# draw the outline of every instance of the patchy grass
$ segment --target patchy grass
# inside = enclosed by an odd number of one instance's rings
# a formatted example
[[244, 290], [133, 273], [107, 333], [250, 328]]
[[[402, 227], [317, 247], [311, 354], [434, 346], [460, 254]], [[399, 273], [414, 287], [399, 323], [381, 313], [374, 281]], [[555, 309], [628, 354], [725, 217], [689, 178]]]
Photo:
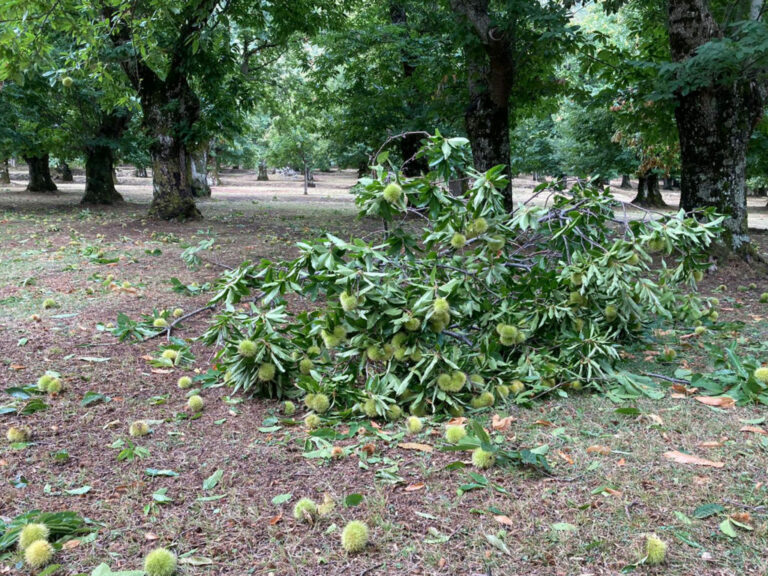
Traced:
[[[469, 454], [441, 452], [443, 423], [430, 422], [421, 434], [406, 437], [403, 423], [364, 427], [349, 437], [349, 423], [334, 426], [341, 439], [308, 434], [302, 425], [302, 405], [293, 419], [283, 417], [278, 402], [230, 397], [227, 388], [179, 390], [176, 379], [207, 368], [212, 352], [192, 342], [195, 368], [172, 369], [150, 365], [164, 341], [160, 338], [133, 345], [119, 342], [105, 329], [122, 311], [135, 318], [161, 309], [191, 311], [206, 304], [206, 293], [189, 296], [174, 291], [169, 279], [202, 285], [215, 279], [221, 265], [237, 265], [241, 260], [291, 255], [294, 241], [326, 231], [366, 236], [379, 228], [376, 222], [359, 221], [343, 187], [352, 177], [344, 174], [332, 191], [316, 190], [308, 199], [274, 185], [251, 194], [232, 185], [202, 204], [206, 220], [190, 225], [147, 222], [142, 217], [148, 197], [146, 185], [128, 189], [129, 204], [113, 210], [80, 210], [74, 190], [46, 198], [0, 192], [0, 381], [3, 389], [33, 385], [47, 369], [61, 373], [64, 391], [56, 396], [39, 396], [48, 408], [28, 415], [0, 414], [1, 430], [20, 425], [33, 429], [32, 444], [0, 444], [0, 517], [5, 521], [30, 510], [75, 511], [92, 521], [96, 536], [77, 539], [55, 554], [62, 574], [90, 573], [102, 561], [117, 569], [140, 569], [144, 554], [161, 545], [179, 554], [182, 574], [615, 574], [639, 561], [646, 533], [655, 533], [668, 544], [668, 562], [661, 567], [637, 566], [636, 574], [754, 574], [766, 572], [766, 486], [768, 448], [763, 409], [751, 406], [724, 409], [706, 406], [659, 378], [662, 400], [605, 398], [591, 394], [547, 399], [528, 409], [511, 405], [482, 415], [512, 416], [507, 427], [494, 432], [494, 440], [504, 445], [547, 446], [552, 475], [524, 469], [478, 471], [451, 463], [469, 463]], [[685, 330], [651, 334], [625, 361], [631, 369], [672, 377], [680, 365], [702, 370], [711, 365], [708, 348], [738, 341], [744, 355], [765, 356], [765, 305], [758, 302], [768, 283], [743, 265], [734, 264], [713, 272], [703, 283], [703, 292], [721, 299], [720, 323], [703, 335], [689, 338]], [[361, 554], [347, 555], [340, 546], [340, 531], [349, 520], [364, 520], [371, 529], [371, 545]], [[292, 507], [303, 496], [321, 503], [326, 495], [336, 503], [334, 509], [311, 526], [292, 519]], [[190, 272], [179, 258], [184, 249], [212, 237], [217, 246], [201, 269]], [[723, 467], [679, 464], [663, 456], [671, 450], [699, 456]], [[177, 335], [185, 338], [199, 334], [207, 322], [203, 315], [191, 318]], [[0, 573], [17, 573], [17, 552], [0, 553]], [[199, 417], [185, 409], [189, 394], [202, 394], [207, 405]], [[128, 426], [140, 418], [153, 430], [147, 437], [130, 438]], [[678, 351], [675, 363], [658, 363], [657, 354], [667, 344]], [[29, 401], [1, 392], [0, 406], [24, 407]], [[427, 445], [431, 451], [400, 447], [403, 442]], [[330, 458], [332, 445], [344, 448], [344, 457]], [[43, 311], [44, 299], [53, 298], [59, 307]]]

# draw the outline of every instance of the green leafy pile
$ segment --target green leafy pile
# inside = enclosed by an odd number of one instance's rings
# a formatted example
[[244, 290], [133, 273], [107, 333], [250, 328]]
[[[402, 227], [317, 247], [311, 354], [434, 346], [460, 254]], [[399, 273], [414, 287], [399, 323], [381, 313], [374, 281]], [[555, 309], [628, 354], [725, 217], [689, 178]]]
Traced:
[[[462, 414], [467, 407], [485, 408], [514, 394], [519, 403], [553, 389], [601, 388], [606, 380], [616, 381], [614, 367], [623, 346], [659, 324], [678, 321], [696, 326], [714, 311], [691, 292], [706, 265], [704, 252], [718, 233], [721, 218], [705, 213], [697, 219], [682, 213], [630, 222], [614, 215], [619, 204], [607, 191], [579, 183], [570, 190], [543, 187], [511, 214], [504, 209], [501, 191], [506, 184], [499, 167], [480, 174], [468, 167], [466, 139], [445, 137], [431, 136], [421, 154], [428, 160], [431, 172], [419, 178], [404, 178], [382, 153], [368, 178], [361, 179], [355, 191], [361, 215], [380, 218], [385, 226], [376, 241], [331, 236], [298, 244], [300, 256], [290, 261], [247, 263], [220, 276], [211, 304], [221, 307], [202, 340], [217, 348], [216, 376], [241, 392], [271, 396], [326, 395], [334, 409], [348, 415], [354, 411], [395, 420], [404, 408], [414, 414], [439, 413]], [[451, 193], [447, 183], [465, 174], [471, 183], [466, 192]], [[288, 311], [298, 297], [307, 301], [300, 313]]]

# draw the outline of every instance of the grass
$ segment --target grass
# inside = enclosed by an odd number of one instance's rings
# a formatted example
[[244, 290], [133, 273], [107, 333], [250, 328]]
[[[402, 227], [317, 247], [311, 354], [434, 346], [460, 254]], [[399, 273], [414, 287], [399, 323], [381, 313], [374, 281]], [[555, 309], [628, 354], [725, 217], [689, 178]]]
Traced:
[[[57, 210], [47, 211], [39, 198], [27, 209], [20, 194], [0, 198], [3, 226], [0, 257], [0, 379], [4, 388], [32, 385], [46, 369], [61, 372], [66, 389], [60, 396], [42, 398], [49, 408], [30, 415], [0, 414], [0, 426], [27, 425], [35, 428], [34, 442], [25, 446], [0, 445], [0, 520], [32, 510], [73, 510], [92, 521], [96, 533], [56, 552], [59, 574], [89, 573], [103, 561], [116, 570], [139, 569], [146, 552], [163, 545], [180, 555], [181, 574], [616, 574], [638, 563], [647, 533], [655, 533], [668, 544], [668, 562], [660, 567], [636, 566], [634, 574], [753, 574], [766, 572], [766, 470], [768, 466], [768, 435], [742, 430], [744, 426], [764, 427], [764, 410], [753, 405], [723, 409], [706, 406], [689, 397], [675, 397], [669, 382], [658, 380], [664, 398], [611, 401], [604, 396], [583, 394], [545, 399], [528, 409], [511, 405], [482, 414], [514, 417], [511, 425], [493, 436], [501, 445], [547, 446], [552, 475], [525, 469], [453, 469], [452, 462], [469, 462], [469, 455], [398, 448], [401, 441], [440, 447], [444, 426], [433, 421], [417, 436], [406, 436], [401, 422], [335, 442], [349, 453], [340, 459], [306, 457], [316, 449], [300, 422], [305, 410], [297, 401], [297, 426], [282, 417], [279, 402], [233, 398], [222, 388], [202, 391], [207, 408], [196, 418], [185, 409], [188, 392], [176, 387], [178, 377], [195, 371], [152, 367], [145, 357], [156, 357], [161, 341], [120, 344], [103, 328], [123, 311], [135, 318], [154, 309], [194, 309], [205, 304], [206, 295], [184, 296], [173, 291], [168, 279], [175, 276], [184, 283], [213, 281], [221, 264], [235, 265], [247, 258], [284, 256], [294, 241], [322, 231], [363, 235], [377, 229], [376, 223], [355, 220], [353, 204], [339, 195], [327, 203], [273, 200], [271, 188], [255, 202], [226, 197], [202, 204], [207, 220], [192, 225], [148, 223], [142, 219], [143, 205], [133, 204], [114, 210], [80, 210], [67, 204], [75, 195], [56, 196]], [[704, 281], [703, 290], [722, 299], [721, 325], [698, 338], [682, 338], [683, 332], [657, 333], [631, 351], [626, 367], [672, 377], [681, 364], [702, 369], [711, 365], [706, 344], [724, 345], [739, 339], [741, 352], [759, 358], [765, 355], [764, 306], [758, 302], [768, 283], [740, 265], [720, 268]], [[339, 544], [341, 528], [353, 518], [369, 523], [372, 543], [361, 555], [346, 555]], [[326, 494], [336, 502], [334, 510], [313, 525], [300, 524], [291, 517], [292, 506], [303, 495], [321, 502]], [[182, 250], [210, 236], [220, 247], [200, 271], [188, 271], [179, 258]], [[722, 468], [677, 464], [663, 455], [673, 449], [724, 464]], [[120, 440], [148, 449], [148, 457], [117, 461]], [[27, 573], [12, 550], [0, 554], [0, 573]], [[127, 426], [136, 419], [151, 421], [151, 435], [130, 439]], [[196, 370], [205, 370], [212, 356], [210, 351], [192, 342]], [[657, 363], [655, 355], [667, 343], [679, 352], [674, 364]], [[192, 338], [205, 326], [205, 316], [191, 319], [179, 336]], [[107, 275], [131, 283], [135, 291], [109, 289]], [[109, 400], [82, 405], [87, 392], [98, 392]], [[730, 536], [720, 527], [730, 517], [751, 530], [734, 525]], [[42, 301], [51, 296], [61, 305], [56, 309], [42, 311]], [[24, 405], [3, 391], [0, 406]], [[203, 488], [216, 469], [224, 472], [214, 487]], [[148, 469], [171, 471], [175, 476], [149, 475]], [[147, 201], [146, 193], [133, 192], [132, 202]], [[97, 252], [120, 260], [100, 264]], [[90, 485], [83, 496], [65, 492]], [[730, 286], [725, 295], [714, 291], [720, 283]], [[54, 457], [64, 450], [70, 458], [64, 463]], [[370, 443], [375, 448], [372, 457], [362, 451]], [[755, 289], [737, 290], [755, 281]]]

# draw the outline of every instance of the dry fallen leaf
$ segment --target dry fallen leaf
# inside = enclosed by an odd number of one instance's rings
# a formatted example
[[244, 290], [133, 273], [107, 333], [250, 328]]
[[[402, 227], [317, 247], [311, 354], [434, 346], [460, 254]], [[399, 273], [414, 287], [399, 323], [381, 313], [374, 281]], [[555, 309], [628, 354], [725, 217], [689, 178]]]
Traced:
[[145, 532], [144, 538], [149, 541], [157, 540], [159, 537], [155, 534], [151, 532], [147, 532], [146, 534]]
[[573, 465], [574, 461], [571, 456], [565, 453], [561, 450], [558, 450], [557, 455], [561, 458], [567, 462], [568, 464]]
[[275, 525], [282, 520], [282, 513], [271, 518], [269, 522], [269, 525]]
[[727, 409], [733, 407], [735, 404], [735, 399], [731, 397], [727, 396], [716, 397], [702, 396], [698, 396], [693, 399], [705, 405], [723, 408]]
[[709, 460], [677, 451], [669, 451], [664, 453], [664, 457], [677, 463], [684, 464], [688, 464], [720, 468], [724, 467], [724, 463]]
[[731, 518], [736, 521], [741, 523], [748, 524], [752, 521], [749, 512], [743, 512], [731, 514]]
[[78, 547], [81, 543], [81, 541], [77, 539], [73, 539], [66, 542], [62, 545], [62, 549], [67, 550], [73, 549]]
[[412, 450], [416, 450], [426, 452], [431, 452], [435, 449], [432, 446], [424, 444], [406, 442], [408, 443], [402, 443], [397, 446], [404, 449]]
[[405, 489], [406, 492], [411, 492], [420, 490], [424, 488], [426, 484], [422, 483], [417, 483], [407, 486]]
[[494, 520], [501, 524], [511, 526], [515, 526], [514, 522], [507, 516], [505, 515], [494, 515]]
[[608, 455], [611, 453], [611, 449], [609, 447], [601, 445], [593, 445], [588, 447], [586, 451], [589, 454], [596, 453], [602, 455]]
[[500, 418], [498, 414], [494, 414], [492, 418], [492, 426], [493, 430], [505, 430], [510, 427], [511, 423], [516, 419], [511, 416], [508, 416], [504, 418]]
[[375, 453], [375, 445], [372, 443], [368, 443], [362, 447], [362, 450], [366, 455], [371, 456]]
[[678, 393], [685, 395], [692, 395], [698, 391], [698, 387], [687, 387], [681, 384], [672, 384], [671, 389]]
[[538, 420], [533, 423], [535, 425], [550, 427], [555, 425], [551, 422], [546, 420]]
[[739, 430], [742, 432], [749, 432], [762, 435], [768, 435], [768, 432], [762, 428], [757, 426], [744, 426]]
[[456, 426], [463, 425], [467, 422], [467, 418], [465, 417], [454, 417], [456, 418], [451, 418], [446, 424], [446, 426]]
[[705, 442], [700, 442], [698, 445], [703, 448], [717, 448], [721, 447], [725, 444], [724, 443], [720, 441], [703, 441]]
[[10, 367], [11, 370], [18, 371], [23, 370], [27, 367], [25, 365], [15, 364], [11, 364]]
[[664, 425], [662, 418], [659, 415], [655, 414], [647, 414], [646, 417], [650, 420], [659, 425], [662, 426]]

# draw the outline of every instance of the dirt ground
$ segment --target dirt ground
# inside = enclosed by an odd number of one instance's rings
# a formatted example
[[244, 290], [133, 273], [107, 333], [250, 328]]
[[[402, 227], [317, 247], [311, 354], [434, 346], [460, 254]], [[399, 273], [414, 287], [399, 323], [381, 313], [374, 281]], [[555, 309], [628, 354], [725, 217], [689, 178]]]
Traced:
[[[161, 545], [179, 554], [181, 575], [614, 575], [638, 562], [645, 535], [654, 532], [668, 543], [668, 562], [661, 567], [637, 566], [635, 573], [675, 575], [765, 574], [768, 569], [768, 508], [766, 502], [768, 451], [764, 407], [714, 408], [667, 390], [664, 399], [615, 401], [594, 395], [547, 399], [530, 408], [499, 407], [488, 415], [512, 416], [511, 426], [498, 432], [499, 441], [522, 446], [548, 445], [552, 476], [523, 469], [457, 470], [449, 464], [469, 457], [437, 450], [444, 427], [432, 422], [420, 435], [406, 437], [401, 423], [332, 442], [345, 450], [342, 458], [307, 457], [322, 445], [281, 414], [277, 402], [232, 396], [226, 387], [202, 390], [206, 408], [198, 418], [186, 411], [187, 391], [176, 387], [178, 377], [208, 369], [213, 351], [194, 341], [195, 364], [185, 369], [160, 369], [149, 363], [164, 343], [160, 338], [136, 344], [120, 343], [104, 328], [122, 312], [133, 318], [162, 309], [191, 311], [205, 304], [208, 294], [188, 296], [172, 291], [171, 277], [185, 284], [213, 282], [222, 264], [236, 266], [245, 259], [290, 257], [296, 241], [328, 232], [346, 236], [372, 234], [379, 224], [358, 219], [350, 191], [355, 173], [318, 174], [317, 187], [304, 197], [300, 180], [280, 177], [259, 184], [251, 172], [226, 173], [210, 199], [199, 202], [204, 220], [189, 224], [153, 222], [144, 218], [151, 195], [149, 180], [132, 178], [125, 170], [117, 187], [128, 202], [113, 209], [82, 208], [78, 203], [83, 187], [81, 175], [52, 195], [25, 194], [17, 172], [14, 185], [0, 191], [0, 406], [24, 407], [7, 389], [33, 385], [47, 369], [62, 374], [63, 393], [42, 398], [48, 409], [29, 414], [0, 412], [0, 428], [30, 426], [33, 442], [17, 447], [0, 440], [0, 521], [33, 510], [78, 512], [94, 531], [63, 544], [55, 559], [61, 575], [89, 573], [102, 561], [115, 570], [140, 570], [145, 553]], [[715, 268], [702, 283], [702, 292], [720, 297], [722, 328], [695, 340], [673, 330], [640, 344], [626, 360], [654, 373], [670, 374], [671, 367], [656, 362], [655, 354], [664, 343], [678, 350], [680, 365], [707, 365], [706, 345], [736, 342], [751, 354], [765, 356], [767, 305], [759, 302], [768, 279], [741, 262]], [[362, 554], [346, 555], [338, 542], [342, 526], [357, 518], [371, 526], [371, 544]], [[337, 503], [333, 511], [311, 526], [292, 518], [293, 503], [305, 496], [321, 502], [325, 494]], [[217, 242], [206, 267], [190, 272], [179, 257], [185, 248], [209, 237]], [[0, 551], [0, 574], [28, 574], [15, 550]], [[677, 464], [663, 456], [672, 449], [694, 454], [722, 467]], [[192, 339], [207, 327], [205, 314], [186, 321], [177, 336]], [[148, 421], [153, 433], [140, 439], [128, 436], [128, 425], [139, 418]], [[719, 527], [729, 518], [742, 521], [731, 536]], [[427, 452], [402, 447], [403, 441], [427, 445]], [[515, 189], [522, 197], [534, 184], [519, 181]], [[118, 460], [118, 455], [132, 445], [135, 458]], [[223, 473], [213, 487], [203, 485], [217, 470]], [[754, 237], [765, 253], [768, 239], [758, 232]], [[700, 512], [705, 504], [717, 505], [709, 516]], [[43, 309], [46, 298], [55, 299], [55, 308]], [[120, 288], [109, 288], [109, 274]], [[343, 436], [348, 423], [335, 428]], [[373, 444], [373, 456], [362, 448]]]

